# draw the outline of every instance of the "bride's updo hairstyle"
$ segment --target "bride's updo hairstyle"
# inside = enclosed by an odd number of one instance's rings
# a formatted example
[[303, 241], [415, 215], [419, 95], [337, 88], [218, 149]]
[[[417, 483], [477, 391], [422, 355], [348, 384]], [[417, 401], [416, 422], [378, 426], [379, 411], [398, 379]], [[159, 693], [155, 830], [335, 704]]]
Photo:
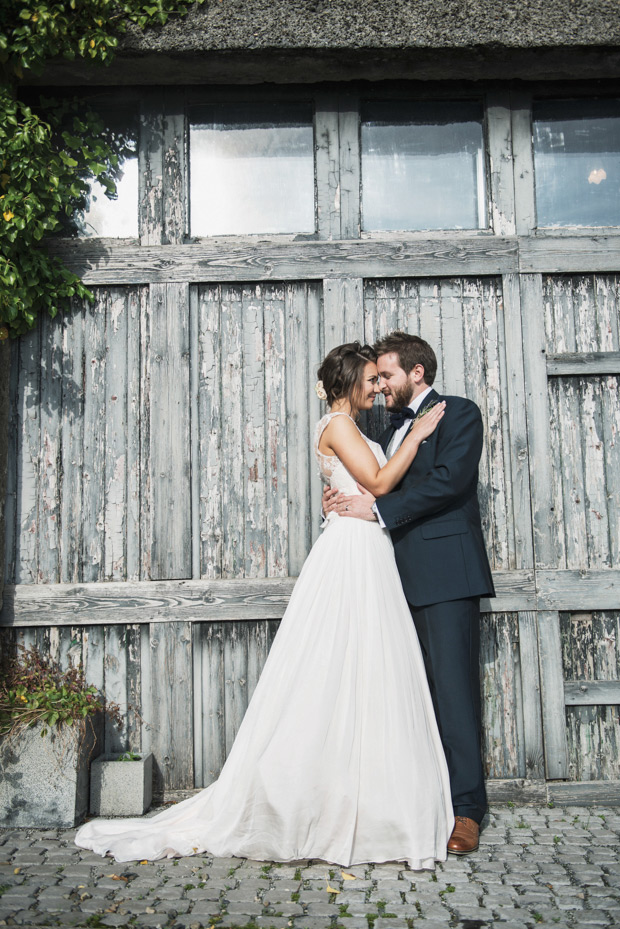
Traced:
[[357, 408], [358, 397], [361, 392], [364, 370], [368, 362], [376, 363], [378, 355], [370, 345], [363, 345], [358, 341], [334, 347], [325, 358], [318, 370], [318, 376], [323, 385], [326, 395], [326, 401], [330, 407], [338, 399], [348, 399], [353, 407]]

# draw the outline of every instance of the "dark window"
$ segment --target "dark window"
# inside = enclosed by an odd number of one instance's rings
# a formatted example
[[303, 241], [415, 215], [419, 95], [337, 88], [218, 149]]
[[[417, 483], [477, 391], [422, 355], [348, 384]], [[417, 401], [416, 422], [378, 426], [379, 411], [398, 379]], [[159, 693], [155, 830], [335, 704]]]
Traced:
[[416, 103], [405, 102], [369, 103], [363, 107], [361, 132], [362, 158], [362, 228], [367, 231], [396, 230], [475, 229], [487, 227], [486, 180], [481, 104], [471, 102], [453, 103], [444, 101]]
[[620, 100], [568, 100], [537, 102], [534, 106], [533, 136], [537, 219], [537, 226], [620, 226]]

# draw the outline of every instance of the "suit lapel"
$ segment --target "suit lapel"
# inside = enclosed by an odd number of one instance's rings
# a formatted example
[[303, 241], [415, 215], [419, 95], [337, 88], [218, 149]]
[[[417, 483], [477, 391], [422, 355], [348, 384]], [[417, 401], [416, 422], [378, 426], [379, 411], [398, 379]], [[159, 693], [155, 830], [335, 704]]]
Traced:
[[[396, 431], [396, 429], [391, 425], [389, 425], [380, 438], [380, 444], [385, 454]], [[416, 415], [417, 417], [428, 406], [439, 401], [439, 394], [433, 388], [425, 397]], [[405, 435], [406, 436], [412, 427], [414, 420], [411, 420]]]
[[[427, 407], [439, 401], [439, 394], [433, 388], [426, 396], [420, 405], [415, 418], [419, 417]], [[412, 427], [415, 420], [411, 420], [405, 435], [407, 435]]]

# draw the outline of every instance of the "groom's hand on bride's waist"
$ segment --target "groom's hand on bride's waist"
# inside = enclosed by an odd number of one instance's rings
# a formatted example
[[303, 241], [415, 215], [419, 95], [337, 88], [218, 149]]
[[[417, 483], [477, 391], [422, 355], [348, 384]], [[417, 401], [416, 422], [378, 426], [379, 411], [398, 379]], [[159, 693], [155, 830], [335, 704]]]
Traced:
[[323, 511], [326, 515], [335, 511], [338, 515], [374, 521], [378, 520], [372, 508], [376, 498], [358, 483], [357, 486], [360, 491], [360, 495], [346, 495], [335, 489], [325, 488], [322, 499]]

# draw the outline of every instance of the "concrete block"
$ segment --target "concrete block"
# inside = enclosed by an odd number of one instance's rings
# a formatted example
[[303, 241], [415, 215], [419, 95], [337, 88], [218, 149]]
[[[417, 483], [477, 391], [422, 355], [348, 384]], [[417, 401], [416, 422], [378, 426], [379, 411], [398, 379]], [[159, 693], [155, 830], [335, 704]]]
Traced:
[[91, 766], [90, 802], [90, 813], [102, 816], [140, 816], [150, 807], [152, 799], [153, 761], [152, 753], [138, 755], [138, 760], [130, 761], [120, 761], [118, 755], [103, 755], [94, 760]]
[[[90, 760], [96, 752], [97, 743], [102, 740], [102, 718], [99, 714], [73, 726], [45, 727], [41, 724], [0, 739], [0, 827], [38, 828], [43, 827], [71, 827], [82, 822], [88, 809], [89, 775]], [[47, 734], [41, 737], [42, 728], [47, 728]]]

